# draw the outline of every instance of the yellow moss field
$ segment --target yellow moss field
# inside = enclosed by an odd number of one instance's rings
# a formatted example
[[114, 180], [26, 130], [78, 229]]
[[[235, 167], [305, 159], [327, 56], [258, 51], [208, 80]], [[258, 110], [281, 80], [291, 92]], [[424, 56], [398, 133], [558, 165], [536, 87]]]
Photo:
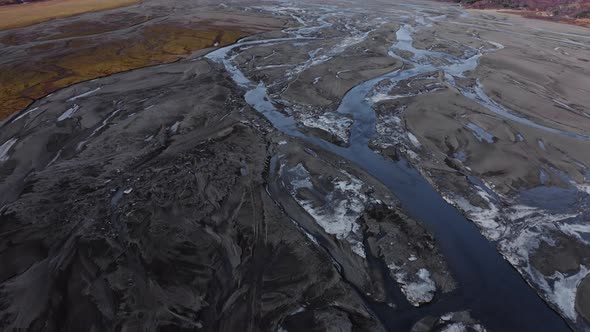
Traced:
[[[0, 120], [22, 109], [35, 100], [56, 90], [82, 81], [152, 65], [175, 61], [197, 50], [218, 45], [223, 46], [234, 42], [246, 34], [240, 31], [230, 30], [221, 30], [217, 27], [211, 29], [169, 24], [146, 27], [141, 35], [132, 39], [124, 39], [102, 42], [92, 39], [70, 41], [63, 51], [49, 54], [36, 61], [25, 59], [21, 62], [7, 65], [0, 65]], [[44, 48], [37, 51], [45, 55]], [[52, 44], [45, 47], [52, 48]]]
[[5, 30], [14, 28], [27, 26], [54, 19], [72, 16], [87, 12], [111, 9], [136, 4], [142, 2], [139, 0], [51, 0], [47, 1], [5, 6], [0, 7], [0, 30]]

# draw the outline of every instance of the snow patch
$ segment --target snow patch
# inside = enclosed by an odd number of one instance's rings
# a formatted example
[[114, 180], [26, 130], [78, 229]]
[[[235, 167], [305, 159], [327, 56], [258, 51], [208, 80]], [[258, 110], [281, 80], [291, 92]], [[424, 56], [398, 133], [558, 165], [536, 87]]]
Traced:
[[38, 110], [39, 108], [38, 106], [27, 111], [20, 115], [11, 122], [13, 122], [17, 121], [30, 114]]
[[477, 194], [488, 204], [489, 208], [483, 208], [472, 205], [468, 200], [462, 197], [459, 197], [453, 200], [456, 206], [457, 206], [467, 214], [468, 218], [475, 222], [482, 230], [485, 236], [492, 240], [498, 240], [505, 231], [505, 227], [496, 221], [500, 215], [498, 207], [493, 203], [491, 197], [488, 192], [478, 187], [477, 188]]
[[434, 298], [434, 294], [436, 291], [436, 285], [430, 277], [430, 273], [427, 269], [422, 268], [414, 275], [410, 275], [400, 267], [392, 263], [387, 266], [391, 272], [391, 274], [397, 283], [401, 286], [401, 290], [410, 304], [416, 307], [420, 306], [422, 304], [430, 302]]
[[17, 138], [12, 138], [10, 139], [0, 146], [0, 162], [3, 162], [9, 159], [9, 157], [8, 153], [11, 148], [18, 140]]
[[462, 323], [458, 322], [459, 323], [454, 323], [444, 327], [441, 331], [442, 332], [467, 332], [467, 330], [466, 326]]
[[472, 123], [467, 123], [466, 127], [471, 130], [476, 139], [481, 142], [494, 143], [494, 136], [481, 127], [477, 125]]
[[388, 265], [392, 275], [396, 281], [401, 287], [401, 291], [412, 305], [417, 307], [425, 303], [429, 303], [434, 297], [436, 290], [436, 285], [432, 279], [429, 271], [423, 268], [419, 269], [414, 276], [408, 275], [406, 271], [392, 263]]
[[180, 122], [179, 121], [175, 122], [169, 129], [169, 132], [171, 135], [176, 134], [179, 128], [180, 124]]
[[429, 302], [433, 299], [436, 288], [434, 281], [430, 277], [430, 272], [422, 267], [416, 274], [419, 279], [418, 281], [410, 283], [404, 286], [402, 286], [402, 290], [412, 305], [417, 306], [423, 303]]
[[590, 232], [590, 225], [580, 219], [576, 213], [554, 214], [539, 208], [507, 201], [501, 206], [493, 201], [489, 193], [478, 187], [479, 196], [488, 203], [489, 208], [474, 207], [468, 200], [462, 197], [456, 197], [442, 196], [448, 201], [465, 212], [468, 218], [474, 221], [480, 228], [485, 237], [493, 241], [498, 241], [499, 250], [506, 259], [538, 287], [545, 298], [556, 306], [562, 314], [571, 319], [576, 320], [576, 314], [574, 305], [577, 288], [580, 282], [589, 270], [584, 266], [580, 266], [580, 270], [577, 274], [567, 276], [558, 272], [549, 277], [543, 275], [529, 264], [529, 255], [535, 251], [543, 241], [554, 246], [554, 241], [548, 234], [554, 231], [573, 237], [584, 243], [589, 242], [585, 238]]
[[69, 118], [80, 109], [80, 106], [76, 104], [75, 105], [67, 110], [58, 117], [57, 121], [60, 122], [64, 120]]
[[346, 172], [342, 171], [339, 178], [333, 182], [333, 190], [325, 196], [324, 200], [318, 204], [319, 202], [303, 199], [298, 195], [298, 191], [305, 188], [309, 190], [315, 190], [311, 178], [309, 171], [300, 163], [285, 172], [290, 179], [290, 184], [292, 189], [291, 195], [306, 212], [323, 228], [326, 233], [334, 235], [340, 240], [346, 240], [351, 246], [352, 251], [361, 257], [365, 258], [365, 253], [360, 226], [357, 221], [363, 211], [368, 200], [367, 196], [361, 192], [363, 183]]
[[97, 88], [73, 97], [69, 99], [67, 99], [67, 102], [71, 102], [81, 98], [83, 98], [93, 94], [97, 92], [102, 88], [99, 87]]
[[567, 276], [557, 271], [550, 279], [554, 280], [553, 291], [550, 296], [550, 300], [557, 305], [562, 312], [570, 319], [575, 320], [577, 315], [575, 308], [576, 291], [583, 278], [588, 274], [589, 270], [585, 266], [581, 265], [579, 271], [573, 275]]
[[417, 148], [421, 148], [421, 144], [420, 143], [416, 136], [410, 132], [407, 132], [407, 135], [411, 143]]
[[343, 142], [348, 143], [349, 139], [349, 132], [354, 120], [336, 113], [330, 113], [332, 112], [316, 116], [312, 114], [300, 114], [301, 122], [305, 127], [321, 129], [337, 137]]

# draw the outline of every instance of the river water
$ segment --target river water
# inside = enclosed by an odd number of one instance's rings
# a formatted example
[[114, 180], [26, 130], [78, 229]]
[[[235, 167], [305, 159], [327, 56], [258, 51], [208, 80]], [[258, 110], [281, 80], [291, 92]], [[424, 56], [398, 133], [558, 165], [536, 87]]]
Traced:
[[[370, 96], [378, 82], [387, 80], [393, 85], [402, 80], [430, 72], [442, 70], [450, 83], [467, 71], [475, 69], [482, 54], [500, 49], [501, 45], [491, 42], [491, 47], [477, 49], [467, 48], [464, 57], [456, 57], [443, 53], [414, 49], [412, 35], [421, 26], [427, 26], [428, 15], [421, 12], [417, 13], [418, 19], [404, 21], [396, 33], [397, 41], [391, 48], [390, 55], [410, 65], [407, 69], [388, 73], [360, 84], [349, 91], [342, 100], [337, 112], [350, 115], [354, 121], [351, 129], [349, 145], [345, 147], [338, 146], [313, 136], [304, 134], [299, 130], [295, 119], [277, 111], [264, 83], [254, 83], [239, 69], [234, 60], [240, 51], [252, 47], [267, 47], [286, 42], [293, 43], [315, 38], [318, 31], [330, 27], [328, 18], [338, 16], [338, 9], [327, 10], [323, 7], [315, 16], [311, 8], [305, 7], [305, 15], [294, 15], [303, 26], [299, 28], [285, 30], [291, 37], [240, 42], [215, 51], [207, 55], [210, 60], [223, 64], [238, 85], [244, 89], [246, 102], [263, 115], [280, 131], [338, 155], [362, 168], [381, 182], [397, 197], [402, 207], [409, 215], [423, 223], [434, 236], [459, 286], [457, 291], [435, 303], [420, 307], [397, 311], [384, 305], [372, 304], [371, 308], [389, 330], [407, 331], [415, 320], [426, 313], [443, 313], [447, 311], [470, 310], [473, 316], [491, 331], [565, 331], [569, 329], [563, 319], [547, 305], [498, 252], [493, 244], [481, 235], [476, 226], [468, 220], [454, 207], [448, 204], [420, 173], [409, 165], [406, 160], [394, 161], [383, 157], [369, 148], [368, 144], [374, 134], [376, 118]], [[530, 125], [569, 136], [572, 134], [540, 126], [506, 110], [491, 101], [478, 84], [471, 88], [460, 88], [461, 93], [500, 115]], [[396, 55], [399, 50], [410, 51], [414, 55], [409, 59]], [[435, 65], [430, 62], [436, 58], [444, 60], [445, 65]], [[442, 16], [431, 15], [434, 20]], [[577, 135], [581, 140], [589, 138]]]

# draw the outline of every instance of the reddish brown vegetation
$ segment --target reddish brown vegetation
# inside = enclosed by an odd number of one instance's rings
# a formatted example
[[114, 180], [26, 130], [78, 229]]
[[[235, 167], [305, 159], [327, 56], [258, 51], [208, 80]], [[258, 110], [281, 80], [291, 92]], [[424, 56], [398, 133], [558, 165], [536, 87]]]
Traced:
[[459, 0], [458, 2], [470, 8], [481, 9], [501, 9], [510, 10], [510, 13], [516, 13], [529, 18], [536, 18], [585, 26], [590, 27], [590, 0]]

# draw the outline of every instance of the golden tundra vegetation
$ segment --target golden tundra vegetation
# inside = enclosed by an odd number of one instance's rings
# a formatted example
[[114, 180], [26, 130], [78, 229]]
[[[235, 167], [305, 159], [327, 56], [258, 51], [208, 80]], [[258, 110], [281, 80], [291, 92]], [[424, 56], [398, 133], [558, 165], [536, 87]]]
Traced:
[[[86, 22], [82, 21], [66, 24], [49, 34], [44, 32], [23, 34], [18, 29], [0, 39], [0, 43], [13, 46], [34, 44], [26, 48], [27, 56], [13, 62], [0, 64], [0, 120], [24, 108], [33, 101], [61, 88], [83, 81], [116, 73], [157, 64], [173, 62], [197, 50], [213, 46], [217, 43], [221, 45], [230, 44], [246, 34], [237, 27], [225, 27], [215, 26], [206, 22], [167, 22], [147, 16], [133, 15], [128, 13], [121, 15], [115, 14], [99, 22]], [[117, 33], [122, 29], [133, 27], [133, 33]]]
[[139, 0], [53, 0], [49, 1], [34, 2], [17, 5], [4, 6], [0, 7], [0, 30], [26, 26], [58, 18], [71, 16], [87, 12], [110, 9], [139, 3]]

